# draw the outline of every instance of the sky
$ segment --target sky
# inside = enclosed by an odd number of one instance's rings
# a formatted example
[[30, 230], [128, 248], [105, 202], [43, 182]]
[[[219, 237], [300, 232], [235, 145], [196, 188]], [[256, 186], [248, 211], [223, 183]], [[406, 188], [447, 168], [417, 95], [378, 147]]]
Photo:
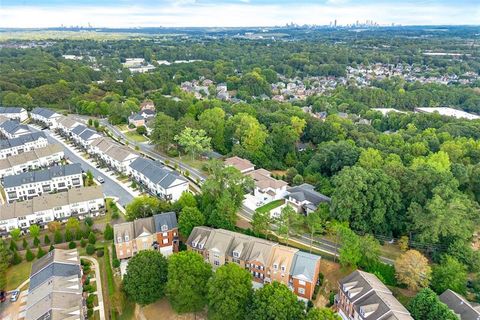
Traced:
[[288, 23], [326, 25], [336, 20], [339, 25], [351, 24], [360, 21], [372, 20], [382, 25], [400, 24], [405, 25], [480, 25], [480, 0], [276, 0], [135, 0], [0, 0], [0, 28], [37, 28], [65, 26], [87, 26], [115, 28], [130, 27], [214, 27], [269, 26], [284, 25]]

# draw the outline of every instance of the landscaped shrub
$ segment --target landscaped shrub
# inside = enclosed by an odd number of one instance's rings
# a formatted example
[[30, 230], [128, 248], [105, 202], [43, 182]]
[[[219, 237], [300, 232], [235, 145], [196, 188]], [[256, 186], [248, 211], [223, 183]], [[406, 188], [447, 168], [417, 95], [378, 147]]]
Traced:
[[384, 284], [392, 286], [397, 286], [397, 280], [395, 276], [395, 269], [393, 266], [385, 264], [381, 262], [377, 262], [368, 266], [365, 271], [372, 273], [373, 273], [379, 277]]
[[18, 251], [15, 250], [13, 253], [12, 259], [12, 263], [13, 265], [17, 265], [21, 263], [22, 262], [22, 258], [18, 252]]
[[28, 243], [26, 239], [27, 238], [23, 238], [23, 241], [22, 246], [24, 250], [27, 249], [28, 245]]
[[88, 244], [86, 247], [86, 253], [89, 255], [93, 255], [95, 252], [95, 246], [92, 244]]
[[87, 243], [85, 239], [81, 239], [80, 244], [83, 249], [85, 247]]
[[76, 242], [72, 241], [69, 243], [69, 249], [72, 249], [76, 248]]
[[87, 226], [90, 227], [92, 226], [94, 222], [92, 218], [90, 217], [86, 217], [84, 221]]
[[50, 240], [49, 236], [46, 234], [45, 233], [44, 239], [44, 243], [45, 245], [49, 245], [51, 241]]
[[17, 251], [18, 249], [16, 242], [12, 239], [10, 242], [10, 246], [9, 247], [11, 251]]
[[40, 241], [36, 236], [33, 241], [34, 246], [37, 247], [39, 246], [40, 242]]
[[334, 304], [335, 294], [332, 290], [329, 295], [329, 303], [328, 307], [332, 306]]
[[104, 255], [104, 250], [102, 249], [99, 250], [98, 249], [96, 253], [97, 257], [103, 257]]
[[120, 260], [116, 258], [114, 260], [113, 258], [112, 265], [114, 268], [119, 268], [120, 266]]
[[54, 234], [54, 240], [55, 244], [58, 244], [63, 242], [63, 236], [59, 230], [56, 230]]
[[39, 259], [45, 255], [47, 253], [41, 248], [43, 247], [38, 247], [37, 258]]
[[32, 261], [35, 257], [35, 256], [31, 250], [29, 249], [31, 248], [27, 248], [26, 255], [26, 260], [28, 261]]
[[88, 295], [88, 296], [86, 300], [87, 308], [93, 308], [94, 300], [95, 296], [92, 294]]
[[318, 276], [318, 286], [322, 286], [323, 284], [324, 278], [324, 274], [320, 272]]
[[92, 232], [91, 231], [88, 237], [88, 242], [91, 244], [95, 244], [96, 242], [96, 238], [94, 233]]

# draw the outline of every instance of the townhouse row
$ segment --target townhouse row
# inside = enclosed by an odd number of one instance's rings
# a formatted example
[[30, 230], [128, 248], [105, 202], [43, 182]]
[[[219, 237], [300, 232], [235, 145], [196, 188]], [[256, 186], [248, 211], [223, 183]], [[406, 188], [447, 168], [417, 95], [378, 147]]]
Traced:
[[6, 201], [10, 203], [14, 201], [18, 201], [30, 199], [41, 195], [45, 193], [64, 191], [73, 187], [83, 187], [83, 172], [81, 165], [77, 163], [73, 164], [54, 166], [43, 170], [26, 172], [15, 175], [7, 176], [3, 179], [3, 185], [6, 197]]
[[8, 139], [11, 139], [20, 137], [20, 136], [32, 133], [27, 125], [22, 124], [17, 120], [12, 120], [3, 116], [0, 115], [0, 135]]
[[68, 250], [54, 249], [32, 264], [27, 298], [24, 316], [25, 320], [36, 320], [40, 319], [44, 320], [57, 319], [83, 320], [87, 318], [87, 313], [83, 291], [83, 271], [80, 264], [80, 258], [77, 250]]
[[7, 236], [11, 230], [19, 228], [25, 231], [32, 225], [36, 224], [42, 227], [54, 220], [63, 221], [71, 217], [75, 217], [82, 219], [87, 216], [92, 217], [104, 214], [105, 208], [105, 201], [101, 186], [94, 186], [82, 188], [72, 188], [65, 192], [61, 192], [52, 194], [44, 194], [29, 200], [7, 204], [0, 206], [0, 236]]
[[168, 256], [175, 252], [178, 252], [178, 247], [179, 243], [178, 236], [178, 229], [176, 215], [174, 212], [169, 212], [154, 215], [154, 216], [114, 225], [114, 242], [118, 259], [126, 259], [130, 258], [140, 251], [145, 250], [159, 250], [164, 256]]
[[57, 127], [58, 125], [58, 121], [62, 118], [61, 114], [46, 108], [36, 107], [30, 111], [30, 116], [32, 120], [33, 121], [45, 126], [49, 127], [53, 129]]
[[311, 300], [318, 279], [320, 270], [320, 256], [303, 252], [297, 249], [281, 245], [277, 243], [222, 229], [214, 229], [202, 226], [194, 228], [186, 243], [188, 249], [201, 254], [207, 262], [211, 264], [214, 270], [227, 263], [235, 263], [249, 271], [252, 275], [254, 284], [258, 286], [275, 281], [285, 284], [302, 300]]
[[22, 122], [28, 119], [28, 113], [26, 109], [18, 107], [0, 107], [0, 116], [2, 116], [11, 119], [17, 120], [21, 122]]
[[23, 135], [17, 138], [0, 140], [0, 159], [4, 159], [11, 156], [16, 155], [36, 149], [45, 147], [49, 144], [46, 136], [44, 132], [36, 132]]
[[64, 148], [59, 144], [48, 144], [47, 146], [39, 148], [8, 157], [0, 160], [0, 178], [3, 178], [7, 176], [19, 174], [20, 173], [47, 167], [60, 163], [64, 158]]

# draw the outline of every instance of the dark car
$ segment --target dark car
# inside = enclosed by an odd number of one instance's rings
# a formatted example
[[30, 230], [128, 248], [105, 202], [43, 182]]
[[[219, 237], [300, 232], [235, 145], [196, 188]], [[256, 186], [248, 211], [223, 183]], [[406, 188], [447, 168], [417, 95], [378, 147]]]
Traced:
[[0, 302], [2, 302], [2, 303], [6, 301], [6, 292], [2, 290], [1, 292], [0, 290]]

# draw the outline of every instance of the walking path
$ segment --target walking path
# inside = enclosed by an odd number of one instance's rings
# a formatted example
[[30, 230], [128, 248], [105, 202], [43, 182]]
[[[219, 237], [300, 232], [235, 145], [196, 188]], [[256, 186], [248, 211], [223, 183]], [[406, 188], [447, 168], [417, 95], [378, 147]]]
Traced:
[[97, 291], [92, 294], [96, 294], [98, 298], [98, 306], [93, 309], [95, 310], [99, 310], [100, 318], [100, 320], [105, 320], [105, 313], [103, 299], [102, 285], [101, 281], [100, 268], [98, 262], [95, 258], [88, 256], [82, 256], [79, 258], [92, 262], [95, 268], [95, 279]]

